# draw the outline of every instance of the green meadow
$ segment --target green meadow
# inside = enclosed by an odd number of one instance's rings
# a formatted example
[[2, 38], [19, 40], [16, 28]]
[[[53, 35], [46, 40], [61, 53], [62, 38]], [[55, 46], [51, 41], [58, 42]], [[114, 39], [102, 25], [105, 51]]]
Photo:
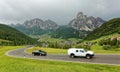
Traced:
[[120, 66], [106, 65], [93, 64], [81, 63], [68, 62], [52, 61], [36, 60], [23, 58], [19, 58], [9, 57], [5, 55], [6, 52], [10, 50], [23, 47], [24, 46], [0, 46], [0, 72], [67, 72], [65, 71], [70, 72], [119, 72], [120, 70]]
[[97, 44], [96, 44], [92, 46], [91, 49], [93, 51], [98, 54], [120, 54], [120, 48], [115, 49], [105, 50], [102, 48], [103, 47]]
[[[99, 45], [98, 42], [103, 39], [106, 39], [106, 38], [117, 37], [120, 36], [120, 34], [115, 33], [115, 34], [107, 35], [107, 36], [103, 36], [97, 39], [94, 39], [94, 40], [88, 41], [88, 42], [97, 42], [96, 44], [92, 45], [91, 50], [93, 50], [95, 53], [98, 53], [98, 54], [120, 54], [120, 48], [114, 48], [109, 50], [104, 50], [102, 46]], [[86, 42], [87, 42], [87, 41]]]
[[39, 40], [37, 41], [44, 42], [59, 42], [63, 41], [70, 40], [73, 42], [81, 41], [81, 39], [73, 38], [66, 39], [58, 38], [52, 38], [50, 35], [46, 34], [45, 35], [37, 36], [38, 37], [31, 35], [32, 38], [39, 38]]

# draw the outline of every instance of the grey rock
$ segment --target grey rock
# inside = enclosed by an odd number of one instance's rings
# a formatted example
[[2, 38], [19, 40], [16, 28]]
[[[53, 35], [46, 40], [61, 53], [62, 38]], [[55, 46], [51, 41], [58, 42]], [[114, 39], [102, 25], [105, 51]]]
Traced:
[[36, 19], [30, 19], [32, 20], [25, 21], [23, 25], [27, 28], [39, 27], [40, 28], [44, 30], [49, 29], [56, 29], [58, 26], [56, 23], [51, 20], [48, 20], [44, 21], [38, 18], [34, 18]]
[[86, 16], [88, 15], [85, 15], [81, 12], [79, 12], [76, 17], [75, 19], [74, 17], [74, 19], [70, 21], [69, 26], [73, 27], [75, 29], [79, 30], [92, 31], [97, 28], [101, 26], [105, 21], [99, 17], [96, 18], [92, 16], [88, 17]]
[[26, 34], [30, 35], [33, 34], [40, 35], [48, 33], [57, 29], [58, 27], [58, 26], [55, 22], [51, 20], [47, 20], [43, 21], [44, 20], [37, 18], [33, 18], [35, 19], [27, 20], [22, 24], [13, 24], [9, 25], [11, 26]]

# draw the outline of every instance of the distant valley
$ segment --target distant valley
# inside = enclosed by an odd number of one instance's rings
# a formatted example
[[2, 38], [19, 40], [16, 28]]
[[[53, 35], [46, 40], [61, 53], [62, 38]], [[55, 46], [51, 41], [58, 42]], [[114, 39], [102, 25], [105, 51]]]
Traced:
[[17, 23], [19, 24], [12, 24], [9, 26], [1, 24], [0, 25], [0, 45], [19, 45], [34, 44], [41, 47], [57, 48], [66, 49], [73, 47], [79, 48], [83, 48], [89, 50], [96, 50], [95, 52], [99, 53], [99, 51], [105, 52], [103, 51], [106, 50], [119, 51], [120, 43], [120, 18], [115, 18], [108, 21], [106, 21], [98, 17], [96, 18], [92, 16], [89, 17], [85, 15], [81, 12], [79, 12], [76, 17], [72, 20], [66, 25], [59, 25], [55, 22], [49, 19], [48, 20], [44, 20], [37, 18], [25, 21], [23, 24]]
[[61, 26], [62, 25], [59, 25], [55, 22], [49, 19], [50, 20], [45, 20], [45, 21], [41, 19], [37, 18], [25, 21], [22, 25], [21, 23], [16, 24], [12, 24], [9, 26], [13, 26], [12, 27], [17, 29], [25, 34], [30, 35], [28, 36], [35, 35], [40, 35], [49, 34], [51, 37], [56, 38], [68, 39], [69, 38], [81, 38], [81, 39], [85, 37], [85, 35], [86, 37], [88, 33], [101, 26], [105, 21], [102, 19], [98, 17], [96, 18], [92, 16], [91, 17], [87, 17], [87, 15], [85, 15], [81, 12], [79, 12], [75, 18], [69, 22], [69, 24]]

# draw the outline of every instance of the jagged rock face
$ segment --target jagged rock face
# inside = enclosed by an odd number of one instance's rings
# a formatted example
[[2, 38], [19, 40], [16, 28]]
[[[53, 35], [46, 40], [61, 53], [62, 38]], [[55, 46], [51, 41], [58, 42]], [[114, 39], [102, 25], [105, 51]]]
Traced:
[[33, 19], [28, 21], [25, 21], [23, 25], [27, 28], [39, 27], [39, 28], [44, 30], [49, 29], [53, 29], [53, 30], [57, 28], [58, 26], [56, 23], [50, 20], [48, 20], [44, 21], [38, 18]]
[[57, 29], [58, 27], [58, 25], [54, 22], [51, 20], [46, 20], [44, 21], [38, 18], [33, 19], [25, 21], [23, 24], [13, 24], [9, 25], [11, 26], [26, 34], [30, 35], [34, 34], [32, 35], [40, 35], [44, 34], [49, 33]]
[[95, 29], [96, 28], [100, 27], [105, 21], [100, 18], [99, 17], [95, 18], [92, 16], [88, 17], [81, 12], [79, 12], [76, 17], [76, 18], [71, 21], [70, 21], [69, 25], [75, 29], [80, 30], [91, 31]]
[[48, 29], [54, 29], [54, 30], [58, 28], [58, 25], [54, 22], [48, 19], [48, 20], [45, 21], [45, 23]]

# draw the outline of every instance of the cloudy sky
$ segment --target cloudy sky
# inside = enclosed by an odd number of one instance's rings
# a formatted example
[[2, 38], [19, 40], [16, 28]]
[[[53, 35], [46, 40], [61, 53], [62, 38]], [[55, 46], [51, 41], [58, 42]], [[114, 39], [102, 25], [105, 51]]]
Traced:
[[104, 20], [108, 20], [113, 18], [120, 17], [120, 0], [0, 0], [0, 23], [10, 24], [13, 23], [22, 23], [26, 20], [32, 19], [35, 18], [40, 18], [44, 20], [50, 19], [61, 25], [66, 24], [75, 17], [78, 12], [85, 12], [83, 13], [89, 16], [100, 17], [104, 19]]

